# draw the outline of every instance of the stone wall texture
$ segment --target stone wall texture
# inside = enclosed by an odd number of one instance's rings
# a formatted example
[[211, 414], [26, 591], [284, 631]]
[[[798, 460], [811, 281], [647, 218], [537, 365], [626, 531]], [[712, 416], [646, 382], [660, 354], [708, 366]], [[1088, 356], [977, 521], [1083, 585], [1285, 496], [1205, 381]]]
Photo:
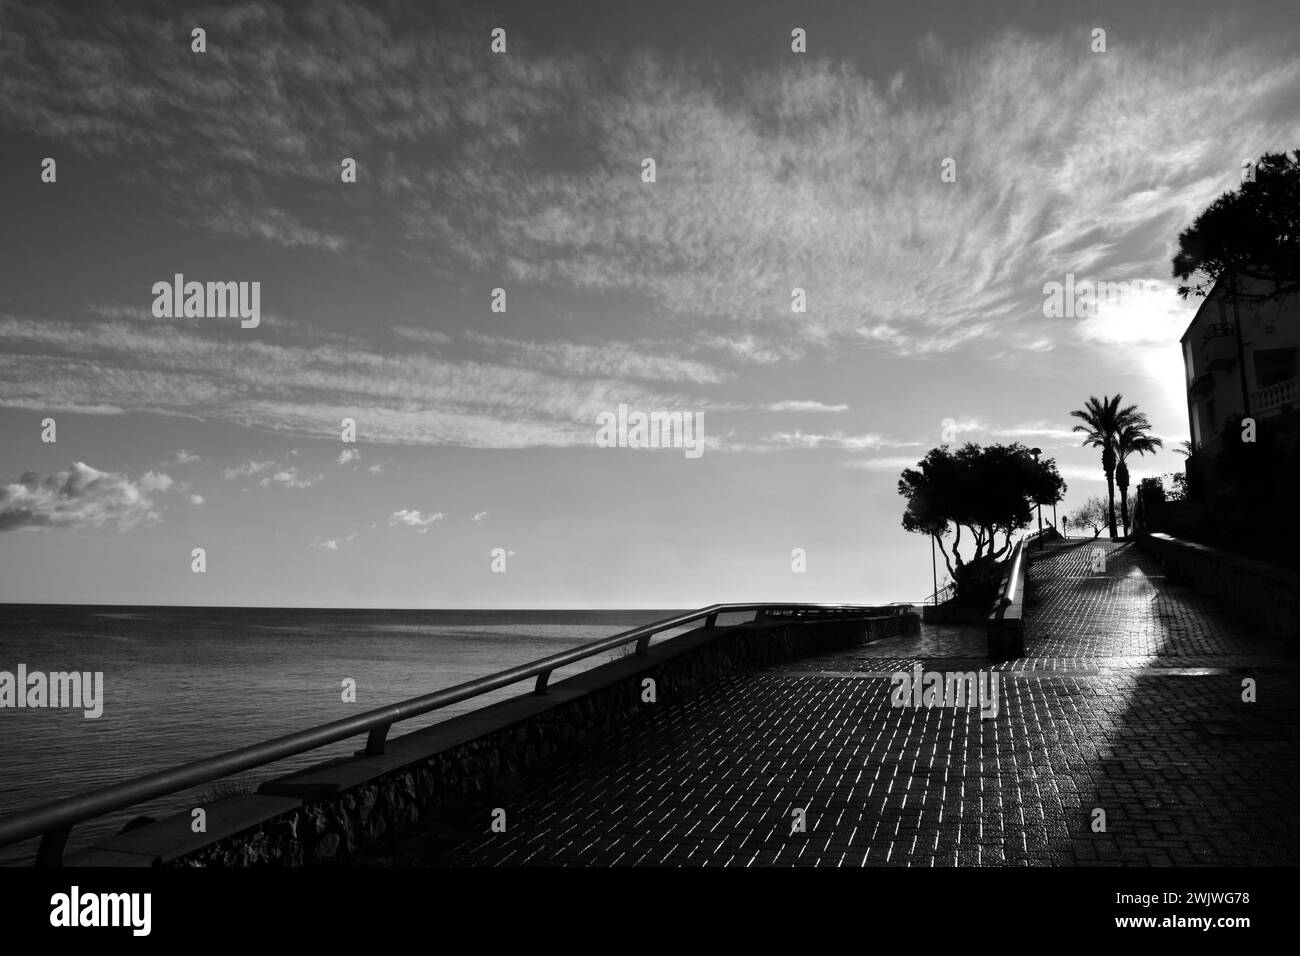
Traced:
[[[287, 866], [347, 864], [349, 859], [402, 829], [435, 821], [440, 809], [511, 786], [539, 762], [599, 738], [637, 718], [650, 704], [641, 703], [641, 680], [653, 677], [659, 702], [690, 695], [714, 678], [739, 669], [918, 631], [920, 618], [913, 612], [865, 619], [796, 622], [720, 630], [717, 638], [677, 656], [660, 661], [630, 657], [601, 666], [582, 676], [588, 678], [609, 670], [612, 682], [584, 695], [419, 760], [358, 787], [303, 804], [301, 808], [169, 862], [173, 866]], [[629, 673], [637, 660], [645, 661], [645, 668]]]
[[1214, 598], [1227, 609], [1271, 637], [1285, 641], [1292, 646], [1300, 646], [1300, 574], [1266, 563], [1246, 558], [1215, 548], [1161, 534], [1146, 534], [1138, 537], [1138, 546], [1159, 561], [1171, 582], [1189, 585]]

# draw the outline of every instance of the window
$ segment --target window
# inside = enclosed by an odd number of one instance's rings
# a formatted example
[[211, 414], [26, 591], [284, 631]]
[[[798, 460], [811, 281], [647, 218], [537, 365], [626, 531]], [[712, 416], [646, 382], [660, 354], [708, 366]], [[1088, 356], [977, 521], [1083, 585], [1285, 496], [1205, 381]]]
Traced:
[[1260, 389], [1297, 377], [1297, 348], [1284, 348], [1280, 349], [1256, 350], [1254, 354], [1255, 388]]

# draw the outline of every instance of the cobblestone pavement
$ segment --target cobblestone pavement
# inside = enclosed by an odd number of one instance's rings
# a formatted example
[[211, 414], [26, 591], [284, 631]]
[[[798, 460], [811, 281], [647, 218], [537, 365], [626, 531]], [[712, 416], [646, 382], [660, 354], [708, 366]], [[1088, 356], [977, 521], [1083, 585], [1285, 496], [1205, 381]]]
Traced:
[[[1070, 541], [1033, 557], [1029, 572], [1026, 658], [996, 665], [1001, 693], [996, 717], [966, 707], [891, 707], [890, 674], [920, 665], [927, 671], [988, 670], [982, 628], [925, 627], [922, 634], [729, 676], [687, 700], [662, 702], [638, 724], [534, 774], [525, 785], [482, 805], [468, 806], [448, 825], [385, 849], [374, 863], [482, 865], [1053, 865], [1300, 864], [1300, 689], [1300, 659], [1234, 622], [1194, 590], [1165, 583], [1158, 566], [1127, 543]], [[490, 832], [491, 810], [506, 810], [506, 833]], [[1256, 680], [1258, 703], [1242, 702], [1242, 682]], [[1092, 571], [1094, 549], [1104, 553], [1105, 571]], [[1093, 830], [1098, 810], [1105, 813], [1105, 831]]]

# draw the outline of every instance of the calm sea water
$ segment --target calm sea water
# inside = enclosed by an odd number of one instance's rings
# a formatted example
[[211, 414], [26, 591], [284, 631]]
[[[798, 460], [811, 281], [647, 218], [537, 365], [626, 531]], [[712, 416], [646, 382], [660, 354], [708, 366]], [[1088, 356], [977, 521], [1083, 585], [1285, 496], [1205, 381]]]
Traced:
[[[219, 753], [453, 685], [672, 615], [666, 610], [584, 611], [431, 611], [187, 608], [0, 605], [0, 671], [87, 671], [104, 673], [104, 709], [100, 719], [86, 719], [80, 709], [0, 709], [0, 816], [143, 774]], [[157, 817], [190, 808], [203, 794], [253, 788], [263, 779], [360, 749], [363, 736], [269, 766], [236, 780], [161, 799], [75, 828], [68, 848], [83, 846], [142, 814]], [[531, 689], [527, 682], [393, 727], [391, 737]], [[29, 860], [36, 852], [35, 841], [0, 850], [0, 864]], [[612, 659], [607, 653], [551, 675], [553, 682]], [[343, 704], [341, 682], [346, 678], [356, 680], [358, 703]]]

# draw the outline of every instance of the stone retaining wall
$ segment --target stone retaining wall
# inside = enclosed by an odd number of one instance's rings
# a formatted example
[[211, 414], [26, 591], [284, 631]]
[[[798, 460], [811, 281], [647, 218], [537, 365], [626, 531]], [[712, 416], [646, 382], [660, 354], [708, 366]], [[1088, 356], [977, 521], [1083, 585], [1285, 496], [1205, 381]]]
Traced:
[[1162, 533], [1138, 535], [1138, 547], [1158, 560], [1171, 582], [1189, 585], [1217, 600], [1230, 611], [1253, 625], [1268, 636], [1282, 639], [1294, 646], [1300, 642], [1300, 574], [1266, 563], [1246, 558], [1212, 547], [1172, 537]]
[[[627, 656], [552, 685], [546, 696], [524, 695], [390, 742], [390, 749], [400, 752], [424, 735], [431, 740], [456, 740], [458, 723], [473, 722], [491, 729], [441, 748], [434, 746], [408, 763], [357, 785], [315, 797], [298, 782], [334, 772], [345, 781], [366, 758], [348, 758], [262, 785], [263, 800], [299, 795], [303, 803], [248, 830], [170, 859], [163, 853], [157, 861], [184, 866], [301, 865], [344, 863], [405, 828], [429, 824], [443, 808], [509, 787], [540, 762], [601, 737], [637, 718], [649, 708], [690, 695], [715, 678], [743, 668], [919, 630], [919, 617], [912, 613], [853, 620], [812, 621], [694, 631], [650, 648], [650, 657]], [[654, 679], [657, 703], [643, 703], [643, 680]]]

